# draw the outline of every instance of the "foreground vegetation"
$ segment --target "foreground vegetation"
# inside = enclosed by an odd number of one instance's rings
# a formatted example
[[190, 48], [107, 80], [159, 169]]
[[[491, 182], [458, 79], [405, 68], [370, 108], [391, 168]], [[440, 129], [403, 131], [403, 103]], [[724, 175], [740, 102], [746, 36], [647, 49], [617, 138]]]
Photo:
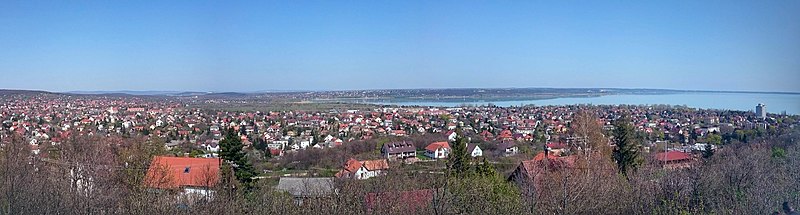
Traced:
[[[667, 170], [654, 161], [643, 161], [622, 171], [614, 158], [617, 150], [594, 150], [575, 154], [580, 157], [575, 167], [546, 173], [537, 186], [519, 185], [508, 181], [507, 174], [487, 162], [465, 158], [450, 159], [442, 173], [415, 171], [413, 166], [396, 164], [387, 175], [363, 181], [337, 180], [335, 184], [337, 191], [333, 196], [308, 200], [299, 206], [289, 195], [273, 190], [274, 180], [265, 179], [241, 184], [229, 167], [223, 170], [223, 177], [213, 197], [199, 203], [176, 198], [175, 191], [153, 190], [143, 186], [143, 178], [152, 156], [166, 153], [160, 143], [144, 139], [108, 137], [76, 137], [60, 145], [46, 147], [40, 159], [31, 155], [28, 144], [18, 137], [3, 139], [0, 155], [0, 213], [5, 214], [405, 214], [409, 212], [424, 214], [714, 214], [763, 214], [780, 211], [783, 202], [795, 205], [800, 204], [800, 151], [796, 142], [800, 139], [800, 132], [795, 129], [745, 143], [732, 144], [701, 160], [691, 168]], [[431, 190], [433, 194], [420, 209], [410, 209], [407, 202], [385, 201], [368, 207], [364, 197], [369, 193], [388, 193], [413, 190]]]

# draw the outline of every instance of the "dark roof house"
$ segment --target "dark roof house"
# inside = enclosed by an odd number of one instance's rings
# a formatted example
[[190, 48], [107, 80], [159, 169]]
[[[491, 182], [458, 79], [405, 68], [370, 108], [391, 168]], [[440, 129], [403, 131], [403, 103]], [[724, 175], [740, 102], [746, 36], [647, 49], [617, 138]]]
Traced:
[[402, 141], [404, 142], [393, 142], [384, 144], [381, 151], [386, 158], [389, 159], [393, 158], [398, 159], [402, 159], [416, 157], [416, 148], [412, 142]]
[[322, 198], [331, 195], [335, 193], [333, 178], [298, 178], [282, 177], [275, 188], [276, 190], [285, 192], [291, 195], [295, 199], [295, 203], [299, 204], [303, 204], [304, 199]]

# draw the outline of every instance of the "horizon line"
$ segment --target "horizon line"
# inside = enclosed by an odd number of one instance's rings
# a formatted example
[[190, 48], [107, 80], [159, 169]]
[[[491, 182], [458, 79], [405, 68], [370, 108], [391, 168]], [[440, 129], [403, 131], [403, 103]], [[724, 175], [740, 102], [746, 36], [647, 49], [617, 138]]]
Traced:
[[82, 90], [56, 91], [36, 89], [18, 89], [0, 88], [2, 90], [37, 91], [53, 93], [74, 94], [83, 94], [87, 95], [96, 94], [122, 93], [126, 92], [131, 93], [144, 93], [148, 92], [169, 94], [167, 93], [239, 93], [246, 94], [269, 93], [313, 92], [334, 92], [357, 91], [371, 91], [394, 90], [462, 90], [485, 89], [575, 89], [617, 90], [652, 90], [667, 91], [690, 92], [705, 92], [728, 93], [750, 93], [773, 94], [800, 94], [800, 92], [784, 91], [764, 91], [742, 90], [708, 90], [686, 89], [650, 88], [631, 88], [609, 87], [439, 87], [441, 88], [434, 87], [430, 88], [393, 88], [341, 89], [319, 90], [308, 90], [292, 89], [282, 90], [270, 89], [258, 90], [236, 91], [219, 91], [207, 90], [203, 91], [195, 90], [110, 90]]

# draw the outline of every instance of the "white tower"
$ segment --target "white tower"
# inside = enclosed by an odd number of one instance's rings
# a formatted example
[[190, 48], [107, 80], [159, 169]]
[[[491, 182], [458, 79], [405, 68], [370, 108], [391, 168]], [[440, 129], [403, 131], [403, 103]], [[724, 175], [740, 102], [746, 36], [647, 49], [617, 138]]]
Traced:
[[755, 113], [756, 111], [756, 116], [762, 119], [765, 119], [767, 114], [766, 111], [766, 105], [760, 103], [756, 106]]

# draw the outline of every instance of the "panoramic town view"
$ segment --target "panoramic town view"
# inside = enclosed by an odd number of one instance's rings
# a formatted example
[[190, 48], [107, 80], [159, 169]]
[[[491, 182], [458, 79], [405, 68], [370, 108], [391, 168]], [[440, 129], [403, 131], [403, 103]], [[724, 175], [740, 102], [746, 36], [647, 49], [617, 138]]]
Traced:
[[510, 2], [464, 1], [220, 1], [156, 2], [92, 1], [79, 2], [7, 1], [0, 5], [0, 214], [799, 214], [800, 197], [800, 1], [532, 1]]

